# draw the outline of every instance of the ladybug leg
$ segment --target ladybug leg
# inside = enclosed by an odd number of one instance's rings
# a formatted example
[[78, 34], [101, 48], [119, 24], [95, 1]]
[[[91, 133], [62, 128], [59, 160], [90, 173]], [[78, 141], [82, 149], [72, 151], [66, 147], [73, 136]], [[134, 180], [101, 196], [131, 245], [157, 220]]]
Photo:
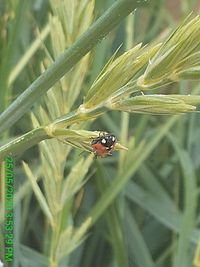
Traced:
[[94, 153], [94, 158], [97, 159], [98, 157], [98, 155], [96, 151], [92, 151], [93, 155]]

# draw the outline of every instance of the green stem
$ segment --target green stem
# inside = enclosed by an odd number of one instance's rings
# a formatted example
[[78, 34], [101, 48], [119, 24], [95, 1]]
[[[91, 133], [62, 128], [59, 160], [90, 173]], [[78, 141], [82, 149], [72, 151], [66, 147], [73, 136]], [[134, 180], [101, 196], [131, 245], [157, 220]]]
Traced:
[[0, 112], [4, 112], [2, 111], [7, 107], [9, 103], [9, 99], [11, 99], [11, 89], [8, 83], [9, 74], [13, 64], [13, 59], [16, 52], [13, 48], [18, 46], [19, 36], [19, 32], [21, 28], [21, 23], [23, 23], [23, 13], [26, 9], [27, 3], [28, 2], [24, 0], [20, 1], [18, 0], [13, 7], [12, 9], [11, 7], [11, 12], [15, 15], [13, 19], [10, 16], [9, 21], [8, 39], [7, 41], [3, 47], [3, 51], [1, 53], [0, 77]]
[[24, 115], [37, 100], [65, 74], [85, 55], [107, 34], [126, 16], [134, 10], [137, 6], [146, 4], [146, 0], [140, 0], [138, 4], [136, 0], [120, 0], [115, 3], [82, 35], [81, 35], [73, 45], [57, 58], [55, 62], [37, 79], [1, 114], [0, 119], [0, 132], [1, 132], [12, 126], [16, 121]]
[[43, 140], [51, 138], [46, 132], [45, 129], [45, 127], [40, 127], [35, 129], [15, 139], [1, 147], [0, 148], [0, 159], [2, 159], [7, 155], [9, 154], [16, 155], [23, 153], [24, 151]]
[[50, 32], [50, 27], [48, 23], [41, 31], [38, 35], [36, 39], [32, 42], [26, 51], [16, 64], [11, 71], [9, 75], [8, 84], [8, 86], [11, 86], [16, 79], [20, 74], [25, 67], [29, 62], [29, 61], [32, 57], [38, 50], [42, 45], [44, 41], [47, 37]]
[[[49, 139], [55, 137], [53, 136], [58, 137], [62, 135], [65, 135], [67, 130], [64, 127], [87, 120], [96, 118], [106, 111], [106, 108], [102, 107], [95, 109], [87, 113], [81, 113], [77, 110], [71, 112], [66, 115], [63, 116], [54, 121], [53, 123], [48, 126], [42, 126], [38, 128], [34, 129], [23, 135], [0, 147], [0, 159], [5, 157], [6, 155], [10, 154], [15, 155], [23, 153], [26, 150], [44, 140]], [[53, 127], [54, 129], [51, 137], [50, 131], [51, 133], [52, 129]]]

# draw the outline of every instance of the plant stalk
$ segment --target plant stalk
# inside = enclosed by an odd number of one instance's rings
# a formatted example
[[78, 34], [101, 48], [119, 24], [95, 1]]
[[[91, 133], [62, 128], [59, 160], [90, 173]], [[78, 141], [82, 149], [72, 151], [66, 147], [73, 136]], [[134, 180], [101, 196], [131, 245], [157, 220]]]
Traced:
[[36, 144], [37, 144], [43, 140], [51, 138], [47, 133], [45, 129], [45, 127], [40, 127], [35, 129], [34, 129], [23, 135], [19, 137], [0, 147], [0, 160], [4, 158], [6, 155], [10, 154], [13, 156], [22, 154], [24, 151]]
[[1, 133], [12, 126], [13, 124], [27, 112], [34, 103], [65, 74], [85, 55], [105, 36], [125, 17], [134, 10], [138, 6], [146, 4], [146, 0], [142, 0], [138, 3], [137, 1], [133, 0], [120, 0], [115, 3], [93, 24], [85, 33], [81, 35], [73, 45], [61, 54], [51, 66], [39, 77], [0, 115], [0, 131]]

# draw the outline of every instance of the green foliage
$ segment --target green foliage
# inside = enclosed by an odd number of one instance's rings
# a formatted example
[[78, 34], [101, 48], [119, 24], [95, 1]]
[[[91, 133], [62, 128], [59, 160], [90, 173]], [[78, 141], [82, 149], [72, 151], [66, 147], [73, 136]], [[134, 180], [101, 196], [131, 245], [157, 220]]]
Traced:
[[[151, 59], [143, 77], [141, 77], [139, 81], [139, 85], [145, 88], [148, 88], [166, 84], [170, 82], [177, 81], [180, 79], [179, 76], [180, 73], [183, 80], [186, 76], [184, 77], [183, 73], [191, 72], [191, 67], [196, 67], [196, 65], [199, 65], [198, 56], [196, 59], [196, 53], [199, 46], [199, 42], [200, 34], [199, 30], [200, 24], [200, 18], [198, 15], [193, 19], [189, 21], [190, 15], [169, 37], [163, 44], [160, 48], [156, 55]], [[191, 76], [187, 75], [187, 79], [193, 79], [192, 72]]]
[[185, 101], [176, 96], [177, 95], [172, 96], [162, 95], [146, 95], [148, 96], [142, 95], [144, 96], [137, 96], [122, 100], [120, 100], [111, 105], [111, 108], [128, 112], [155, 114], [161, 115], [162, 114], [166, 115], [171, 114], [177, 114], [181, 113], [192, 112], [196, 110], [196, 106], [188, 105], [187, 102], [191, 102], [190, 98], [194, 99], [194, 97], [197, 104], [198, 104], [200, 100], [199, 96], [185, 96]]
[[[4, 113], [0, 115], [0, 130], [7, 129], [17, 121], [17, 127], [12, 129], [3, 136], [0, 149], [0, 155], [2, 162], [0, 221], [3, 227], [5, 213], [5, 178], [3, 158], [9, 154], [16, 156], [15, 169], [14, 220], [15, 225], [14, 236], [15, 255], [12, 266], [87, 267], [94, 266], [131, 267], [193, 267], [200, 267], [199, 243], [200, 237], [199, 197], [200, 149], [199, 141], [200, 125], [198, 106], [200, 102], [199, 89], [200, 71], [200, 16], [191, 14], [181, 23], [174, 20], [162, 1], [146, 1], [122, 0], [118, 1], [93, 24], [95, 15], [106, 9], [106, 1], [84, 0], [50, 0], [48, 4], [38, 4], [38, 13], [45, 21], [39, 20], [32, 25], [28, 18], [36, 8], [31, 1], [17, 1], [10, 4], [2, 3], [0, 25], [6, 26], [6, 18], [8, 26], [0, 37], [1, 56], [0, 69], [3, 78], [0, 83], [0, 98], [2, 111], [18, 95], [18, 99], [12, 103]], [[94, 158], [91, 141], [102, 133], [109, 132], [117, 135], [117, 143], [112, 157]], [[126, 19], [119, 31], [115, 31], [94, 50], [87, 54], [96, 43], [136, 7], [144, 5], [147, 9], [138, 9]], [[184, 17], [192, 11], [195, 0], [186, 6], [186, 1], [182, 1], [181, 6]], [[2, 226], [0, 236], [0, 258], [4, 260], [5, 248]], [[34, 104], [34, 107], [22, 121], [17, 120]], [[172, 33], [166, 38], [166, 33], [160, 34], [168, 27]], [[29, 86], [30, 80], [37, 78], [37, 71], [42, 75]], [[18, 55], [12, 55], [11, 43], [16, 49]], [[29, 31], [35, 27], [36, 36], [30, 36]], [[149, 44], [142, 44], [148, 35]], [[19, 88], [29, 87], [21, 94]], [[30, 15], [22, 18], [21, 14], [26, 12]], [[38, 151], [31, 147], [38, 144]], [[137, 29], [142, 29], [138, 38]], [[19, 45], [19, 36], [24, 37]], [[22, 53], [20, 47], [26, 47]], [[159, 117], [151, 115], [169, 115]], [[10, 140], [9, 135], [15, 137]]]

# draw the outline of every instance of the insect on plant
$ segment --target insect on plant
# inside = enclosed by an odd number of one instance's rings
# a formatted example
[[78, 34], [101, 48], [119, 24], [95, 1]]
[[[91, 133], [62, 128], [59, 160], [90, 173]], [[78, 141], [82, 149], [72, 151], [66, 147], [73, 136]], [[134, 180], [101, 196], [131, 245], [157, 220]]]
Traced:
[[116, 136], [112, 134], [103, 132], [98, 135], [100, 136], [94, 139], [93, 139], [91, 143], [92, 149], [96, 157], [98, 156], [103, 157], [107, 156], [108, 155], [112, 155], [112, 153], [111, 153], [113, 150], [117, 141]]

